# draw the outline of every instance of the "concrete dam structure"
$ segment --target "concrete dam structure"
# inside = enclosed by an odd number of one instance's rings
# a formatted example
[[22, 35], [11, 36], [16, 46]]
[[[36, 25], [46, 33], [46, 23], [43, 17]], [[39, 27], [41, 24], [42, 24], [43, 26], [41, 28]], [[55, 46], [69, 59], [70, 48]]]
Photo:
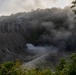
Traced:
[[25, 48], [26, 44], [26, 35], [25, 37], [26, 34], [24, 30], [21, 26], [22, 25], [18, 24], [14, 23], [14, 24], [10, 22], [11, 23], [4, 21], [2, 22], [1, 20], [0, 25], [0, 63], [4, 62], [5, 61], [14, 60], [20, 58], [18, 59], [22, 59], [24, 54], [25, 56], [26, 54]]

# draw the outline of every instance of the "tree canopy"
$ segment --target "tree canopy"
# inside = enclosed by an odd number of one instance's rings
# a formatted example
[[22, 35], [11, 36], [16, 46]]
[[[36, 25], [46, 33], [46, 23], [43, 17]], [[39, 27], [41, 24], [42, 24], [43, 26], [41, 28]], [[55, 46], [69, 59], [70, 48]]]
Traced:
[[76, 0], [74, 0], [72, 3], [71, 9], [72, 7], [74, 12], [76, 15], [76, 7], [75, 9], [76, 5]]

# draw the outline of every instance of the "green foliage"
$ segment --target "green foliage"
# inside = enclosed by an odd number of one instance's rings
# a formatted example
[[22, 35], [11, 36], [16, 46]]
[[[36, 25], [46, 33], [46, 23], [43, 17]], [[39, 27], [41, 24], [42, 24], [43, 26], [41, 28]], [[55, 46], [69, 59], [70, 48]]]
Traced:
[[59, 64], [56, 68], [57, 70], [62, 71], [64, 69], [66, 62], [66, 60], [65, 59], [61, 59], [60, 63]]
[[62, 58], [59, 64], [56, 68], [56, 73], [55, 71], [56, 75], [76, 75], [76, 54], [75, 53], [71, 55], [70, 60], [67, 61], [63, 59]]
[[75, 53], [71, 55], [70, 60], [67, 67], [66, 68], [68, 69], [67, 74], [70, 75], [76, 75], [76, 54]]
[[41, 69], [39, 70], [36, 69], [26, 70], [25, 75], [53, 75], [52, 70], [51, 72], [50, 68], [42, 70]]
[[62, 58], [60, 62], [56, 68], [56, 75], [60, 75], [65, 67], [66, 63], [66, 60]]
[[57, 66], [55, 72], [52, 72], [50, 68], [45, 69], [37, 68], [39, 69], [36, 68], [28, 70], [29, 69], [23, 69], [21, 66], [21, 62], [18, 60], [15, 61], [17, 62], [6, 62], [0, 65], [0, 75], [76, 75], [76, 53], [75, 53], [70, 56], [70, 60], [66, 60], [62, 58], [58, 65]]
[[23, 70], [20, 66], [20, 62], [18, 60], [15, 62], [10, 61], [12, 62], [6, 62], [0, 65], [0, 75], [24, 75], [24, 71]]

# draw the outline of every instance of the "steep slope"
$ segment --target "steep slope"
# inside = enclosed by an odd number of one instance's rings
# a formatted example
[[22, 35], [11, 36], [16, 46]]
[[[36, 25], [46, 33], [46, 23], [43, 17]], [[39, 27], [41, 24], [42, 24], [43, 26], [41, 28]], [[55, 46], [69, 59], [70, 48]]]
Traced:
[[60, 59], [64, 57], [66, 59], [68, 59], [68, 55], [70, 54], [66, 53], [68, 54], [64, 53], [65, 54], [57, 52], [56, 51], [54, 52], [49, 52], [38, 57], [30, 61], [23, 64], [22, 66], [25, 70], [25, 68], [29, 69], [34, 68], [39, 68], [37, 67], [42, 68], [48, 68], [48, 67], [52, 68], [58, 64], [60, 60]]

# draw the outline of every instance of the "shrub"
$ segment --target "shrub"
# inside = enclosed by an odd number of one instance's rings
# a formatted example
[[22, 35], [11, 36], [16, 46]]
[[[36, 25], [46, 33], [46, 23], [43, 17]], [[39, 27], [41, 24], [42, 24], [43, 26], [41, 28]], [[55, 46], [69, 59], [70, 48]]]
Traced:
[[76, 75], [76, 54], [75, 53], [71, 55], [70, 60], [61, 59], [61, 60], [58, 65], [57, 64], [56, 71], [54, 72], [52, 72], [50, 68], [45, 69], [37, 68], [39, 69], [36, 68], [28, 70], [29, 69], [23, 69], [21, 66], [21, 62], [18, 60], [15, 61], [17, 62], [10, 61], [12, 62], [6, 62], [0, 65], [0, 75]]

